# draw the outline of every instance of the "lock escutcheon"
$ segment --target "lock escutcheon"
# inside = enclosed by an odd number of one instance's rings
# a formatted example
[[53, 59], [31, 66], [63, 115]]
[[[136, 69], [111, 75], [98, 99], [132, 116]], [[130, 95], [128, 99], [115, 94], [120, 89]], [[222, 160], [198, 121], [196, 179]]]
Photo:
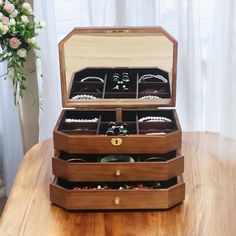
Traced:
[[112, 138], [111, 140], [111, 144], [114, 146], [120, 146], [122, 143], [122, 139], [120, 138]]

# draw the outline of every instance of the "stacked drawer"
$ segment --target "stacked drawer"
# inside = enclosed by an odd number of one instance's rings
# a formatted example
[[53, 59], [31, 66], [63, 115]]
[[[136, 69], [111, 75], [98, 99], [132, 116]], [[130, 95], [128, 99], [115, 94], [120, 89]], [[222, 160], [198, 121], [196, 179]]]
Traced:
[[[54, 135], [55, 157], [52, 158], [52, 167], [55, 178], [54, 182], [50, 186], [50, 196], [52, 202], [68, 210], [80, 209], [84, 210], [95, 209], [166, 209], [171, 207], [184, 200], [185, 190], [185, 185], [181, 176], [184, 169], [184, 158], [181, 154], [181, 130], [175, 110], [122, 110], [120, 122], [126, 122], [134, 132], [126, 136], [112, 136], [104, 135], [107, 129], [101, 128], [103, 124], [116, 121], [117, 115], [121, 112], [117, 110], [101, 110], [97, 111], [85, 110], [78, 111], [72, 110], [63, 111], [54, 131]], [[145, 124], [138, 121], [145, 115], [157, 115], [163, 117], [168, 117], [172, 122], [169, 127], [163, 126], [163, 122], [155, 122], [147, 125], [160, 126], [160, 135], [147, 135], [140, 132]], [[84, 122], [75, 124], [71, 121], [69, 125], [65, 122], [68, 118], [76, 120], [79, 117], [88, 117], [88, 113], [91, 117], [98, 116], [98, 121], [96, 126]], [[106, 163], [106, 157], [111, 161]], [[81, 131], [81, 127], [84, 127], [85, 131]], [[132, 160], [127, 162], [127, 157]], [[96, 133], [92, 133], [93, 129]]]

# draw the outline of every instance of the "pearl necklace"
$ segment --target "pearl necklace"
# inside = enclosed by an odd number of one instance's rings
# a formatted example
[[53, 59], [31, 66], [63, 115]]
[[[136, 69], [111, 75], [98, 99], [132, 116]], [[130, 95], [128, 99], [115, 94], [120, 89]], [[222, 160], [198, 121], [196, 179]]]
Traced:
[[142, 76], [141, 76], [139, 80], [139, 82], [145, 82], [145, 80], [152, 79], [153, 78], [158, 79], [164, 82], [164, 83], [168, 83], [168, 81], [164, 76], [160, 75], [146, 74]]
[[154, 116], [146, 116], [148, 117], [144, 117], [140, 119], [139, 118], [139, 122], [172, 122], [172, 120], [168, 118], [164, 117]]
[[138, 99], [150, 99], [151, 100], [156, 99], [160, 99], [160, 97], [158, 96], [149, 95], [147, 96], [143, 96]]
[[65, 118], [65, 123], [84, 123], [82, 122], [89, 123], [94, 123], [98, 122], [99, 119], [98, 118], [88, 119], [73, 119], [67, 118], [66, 120]]
[[74, 99], [72, 100], [77, 99], [83, 99], [90, 100], [99, 99], [97, 97], [90, 95], [82, 94], [84, 95], [77, 95], [72, 97], [71, 99]]
[[97, 80], [103, 83], [104, 83], [104, 80], [102, 78], [94, 76], [88, 76], [86, 77], [80, 80], [82, 81], [79, 82], [85, 82], [89, 80]]
[[165, 135], [167, 133], [163, 132], [153, 132], [151, 133], [147, 133], [144, 135], [152, 135], [150, 136], [155, 135]]

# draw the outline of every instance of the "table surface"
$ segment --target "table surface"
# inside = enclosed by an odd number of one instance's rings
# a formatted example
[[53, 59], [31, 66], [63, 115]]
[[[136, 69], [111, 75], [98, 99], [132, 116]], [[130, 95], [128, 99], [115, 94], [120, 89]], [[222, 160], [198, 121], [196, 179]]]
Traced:
[[169, 210], [134, 211], [102, 212], [79, 212], [81, 211], [68, 212], [58, 207], [51, 204], [49, 200], [49, 185], [53, 178], [51, 171], [51, 158], [53, 155], [53, 147], [52, 140], [48, 140], [38, 144], [31, 149], [25, 156], [20, 166], [12, 189], [3, 213], [0, 224], [0, 236], [14, 236], [18, 235], [31, 236], [60, 236], [65, 235], [98, 236], [102, 235], [113, 236], [146, 236], [155, 236], [159, 235], [176, 236], [180, 235], [193, 236], [197, 235], [202, 236], [236, 236], [236, 185], [234, 181], [236, 178], [236, 157], [235, 153], [236, 141], [228, 139], [222, 139], [218, 135], [210, 133], [183, 133], [183, 153], [185, 156], [185, 170], [184, 177], [186, 184], [186, 199], [183, 203]]

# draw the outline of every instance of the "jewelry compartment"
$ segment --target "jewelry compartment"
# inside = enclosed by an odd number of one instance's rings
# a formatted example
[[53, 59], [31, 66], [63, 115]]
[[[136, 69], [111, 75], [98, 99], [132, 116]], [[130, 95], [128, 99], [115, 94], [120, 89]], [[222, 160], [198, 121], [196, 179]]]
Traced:
[[114, 109], [98, 110], [92, 109], [82, 110], [76, 109], [78, 110], [64, 110], [61, 115], [54, 130], [54, 148], [68, 153], [97, 154], [103, 154], [104, 152], [113, 154], [117, 153], [129, 153], [133, 154], [144, 153], [166, 153], [173, 150], [177, 150], [181, 148], [181, 128], [179, 124], [177, 115], [175, 110], [160, 110], [124, 109], [126, 110]]
[[180, 177], [171, 179], [167, 181], [156, 181], [148, 182], [144, 181], [136, 182], [97, 183], [92, 183], [88, 182], [82, 183], [73, 183], [65, 181], [61, 179], [55, 178], [53, 182], [50, 186], [50, 198], [53, 203], [68, 210], [95, 210], [108, 209], [112, 210], [127, 209], [167, 209], [183, 201], [184, 199], [185, 187], [181, 175]]
[[52, 170], [54, 175], [68, 181], [76, 182], [77, 181], [89, 181], [93, 182], [104, 181], [132, 181], [145, 180], [166, 180], [182, 174], [184, 169], [184, 157], [178, 153], [180, 151], [174, 151], [163, 154], [136, 154], [128, 155], [126, 154], [120, 155], [100, 154], [102, 155], [90, 154], [70, 154], [57, 151], [55, 157], [52, 158]]

